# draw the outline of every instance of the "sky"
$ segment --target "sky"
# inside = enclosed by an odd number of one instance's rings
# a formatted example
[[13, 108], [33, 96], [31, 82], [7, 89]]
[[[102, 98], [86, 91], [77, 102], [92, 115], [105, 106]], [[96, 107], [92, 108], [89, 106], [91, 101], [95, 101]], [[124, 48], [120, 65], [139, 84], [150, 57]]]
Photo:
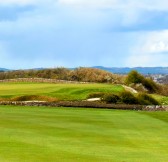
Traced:
[[143, 66], [147, 67], [162, 66], [168, 66], [168, 0], [0, 0], [0, 67], [11, 69], [19, 69], [38, 68], [42, 67], [46, 68], [63, 67], [76, 67], [80, 66], [85, 67], [95, 66], [118, 67], [136, 67]]

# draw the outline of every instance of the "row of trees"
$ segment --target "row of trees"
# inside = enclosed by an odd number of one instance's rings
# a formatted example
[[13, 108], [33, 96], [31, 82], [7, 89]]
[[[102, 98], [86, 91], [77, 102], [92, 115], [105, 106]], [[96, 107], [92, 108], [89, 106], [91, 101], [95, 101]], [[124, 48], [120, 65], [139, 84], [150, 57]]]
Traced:
[[8, 79], [25, 78], [38, 78], [53, 79], [64, 80], [73, 81], [90, 82], [109, 83], [123, 83], [124, 81], [124, 77], [120, 75], [114, 74], [111, 73], [103, 70], [92, 68], [83, 68], [82, 67], [75, 69], [71, 70], [66, 68], [56, 68], [52, 69], [34, 70], [21, 70], [6, 72], [0, 72], [0, 80]]

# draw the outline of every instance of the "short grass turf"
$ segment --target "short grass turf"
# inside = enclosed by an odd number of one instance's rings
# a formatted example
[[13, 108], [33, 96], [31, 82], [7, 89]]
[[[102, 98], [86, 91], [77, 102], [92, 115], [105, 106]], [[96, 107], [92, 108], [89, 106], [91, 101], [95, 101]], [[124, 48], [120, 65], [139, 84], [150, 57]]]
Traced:
[[87, 97], [90, 93], [99, 92], [108, 92], [117, 93], [123, 91], [124, 89], [121, 85], [103, 84], [61, 84], [41, 83], [0, 83], [0, 98], [10, 98], [20, 96], [28, 95], [32, 95], [47, 96], [54, 97], [61, 100], [77, 100], [86, 99]]
[[56, 162], [79, 161], [86, 162], [84, 161], [107, 162], [107, 161], [114, 162], [168, 162], [168, 112], [148, 112], [126, 111], [113, 110], [91, 109], [63, 108], [30, 107], [0, 106], [0, 161], [5, 162]]

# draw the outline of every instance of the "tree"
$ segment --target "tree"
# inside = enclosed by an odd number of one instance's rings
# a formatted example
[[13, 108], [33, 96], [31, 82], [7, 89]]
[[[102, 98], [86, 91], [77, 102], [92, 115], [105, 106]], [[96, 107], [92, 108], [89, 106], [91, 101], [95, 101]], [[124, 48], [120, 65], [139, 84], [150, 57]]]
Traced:
[[150, 78], [146, 78], [142, 75], [137, 72], [137, 71], [134, 70], [130, 72], [126, 78], [125, 83], [129, 85], [133, 83], [136, 84], [142, 84], [148, 91], [148, 92], [152, 93], [157, 92], [158, 88], [158, 85]]
[[144, 79], [145, 79], [144, 76], [143, 76], [136, 71], [137, 70], [132, 70], [129, 74], [128, 72], [128, 76], [127, 76], [125, 81], [127, 85], [128, 83], [128, 85], [132, 83], [138, 84], [136, 83], [143, 83]]

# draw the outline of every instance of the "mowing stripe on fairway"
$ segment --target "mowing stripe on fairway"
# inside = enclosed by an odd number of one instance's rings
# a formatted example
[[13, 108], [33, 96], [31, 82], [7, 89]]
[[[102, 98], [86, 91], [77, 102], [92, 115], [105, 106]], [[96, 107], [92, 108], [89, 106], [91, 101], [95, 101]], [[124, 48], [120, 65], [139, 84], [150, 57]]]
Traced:
[[41, 161], [39, 162], [54, 161], [92, 161], [137, 162], [164, 162], [168, 161], [167, 151], [168, 153], [168, 127], [167, 122], [164, 121], [164, 118], [168, 118], [168, 112], [153, 112], [154, 115], [150, 114], [147, 112], [108, 110], [92, 109], [75, 109], [36, 107], [0, 106], [0, 161], [15, 162], [34, 162]]

